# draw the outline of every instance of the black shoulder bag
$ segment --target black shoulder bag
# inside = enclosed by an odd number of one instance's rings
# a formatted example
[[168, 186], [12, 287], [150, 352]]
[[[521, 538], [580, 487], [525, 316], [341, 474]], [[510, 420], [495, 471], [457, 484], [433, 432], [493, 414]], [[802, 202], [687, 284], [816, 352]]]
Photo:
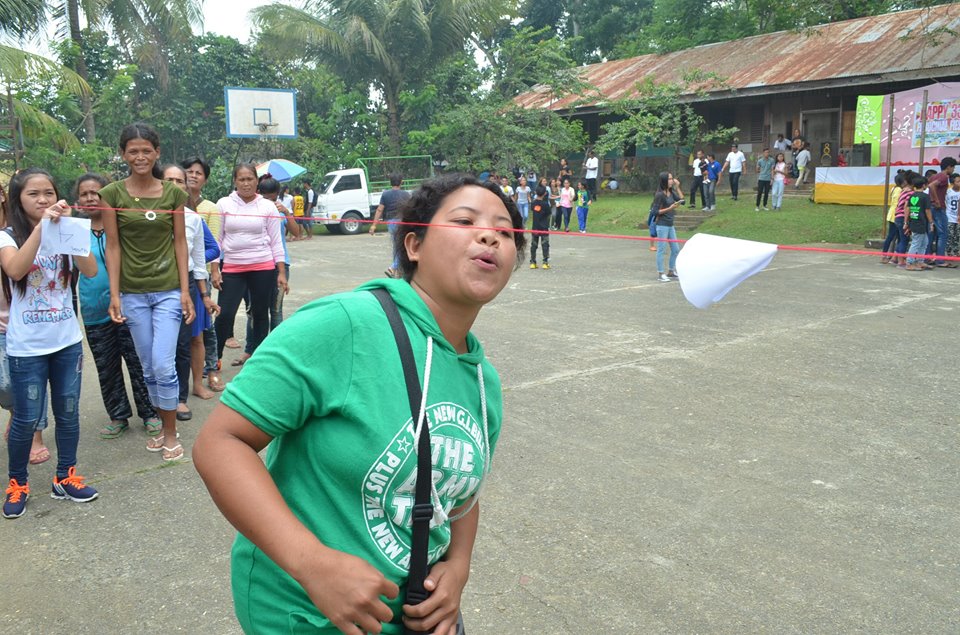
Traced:
[[[418, 463], [412, 526], [412, 539], [408, 581], [405, 602], [411, 605], [419, 604], [428, 598], [429, 594], [423, 586], [429, 570], [428, 563], [429, 531], [434, 509], [430, 501], [432, 471], [430, 438], [427, 419], [425, 415], [417, 449]], [[411, 344], [395, 302], [385, 289], [379, 288], [371, 291], [380, 303], [389, 321], [396, 341], [405, 379], [412, 418], [415, 427], [419, 419], [422, 393]], [[405, 628], [405, 634], [417, 633]]]

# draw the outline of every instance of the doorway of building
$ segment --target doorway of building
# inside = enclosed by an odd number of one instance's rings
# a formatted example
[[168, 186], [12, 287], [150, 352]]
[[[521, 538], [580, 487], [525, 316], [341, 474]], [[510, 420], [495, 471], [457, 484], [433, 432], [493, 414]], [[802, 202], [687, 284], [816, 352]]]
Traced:
[[810, 142], [812, 159], [815, 165], [828, 166], [834, 164], [839, 149], [840, 133], [840, 124], [841, 114], [839, 109], [824, 109], [826, 110], [804, 111], [801, 116], [802, 125], [801, 129], [803, 137]]

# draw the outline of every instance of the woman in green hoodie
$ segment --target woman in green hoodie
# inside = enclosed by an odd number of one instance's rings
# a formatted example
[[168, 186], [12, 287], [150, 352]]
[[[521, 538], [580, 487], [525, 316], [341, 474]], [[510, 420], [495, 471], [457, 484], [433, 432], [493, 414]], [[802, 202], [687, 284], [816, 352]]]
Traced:
[[[478, 524], [478, 495], [500, 433], [503, 406], [499, 379], [470, 330], [481, 308], [499, 294], [523, 257], [525, 241], [521, 217], [515, 203], [495, 186], [464, 175], [449, 175], [423, 184], [403, 208], [395, 242], [402, 279], [372, 281], [351, 292], [329, 296], [306, 305], [270, 335], [231, 384], [201, 432], [194, 449], [194, 461], [216, 504], [239, 532], [232, 554], [232, 584], [238, 620], [246, 632], [305, 632], [325, 634], [402, 633], [404, 627], [444, 635], [454, 635]], [[423, 390], [432, 448], [434, 517], [431, 523], [429, 561], [433, 565], [425, 585], [431, 597], [416, 606], [402, 604], [410, 557], [412, 511], [417, 469], [416, 434], [394, 337], [383, 310], [370, 289], [385, 288], [395, 300], [410, 338]], [[281, 376], [293, 382], [288, 399], [276, 400], [261, 388]], [[256, 454], [269, 445], [265, 464]], [[304, 347], [303, 341], [323, 343]]]

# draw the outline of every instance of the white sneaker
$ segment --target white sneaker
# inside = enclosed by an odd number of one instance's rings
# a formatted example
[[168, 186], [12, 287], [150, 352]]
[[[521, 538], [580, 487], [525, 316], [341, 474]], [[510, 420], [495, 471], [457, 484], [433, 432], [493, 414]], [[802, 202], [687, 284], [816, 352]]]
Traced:
[[659, 282], [670, 282], [672, 279], [665, 274], [660, 272], [658, 279]]
[[770, 211], [768, 207], [765, 206], [761, 209], [763, 209], [763, 211]]
[[755, 207], [755, 212], [759, 212], [760, 210], [760, 208], [759, 207]]

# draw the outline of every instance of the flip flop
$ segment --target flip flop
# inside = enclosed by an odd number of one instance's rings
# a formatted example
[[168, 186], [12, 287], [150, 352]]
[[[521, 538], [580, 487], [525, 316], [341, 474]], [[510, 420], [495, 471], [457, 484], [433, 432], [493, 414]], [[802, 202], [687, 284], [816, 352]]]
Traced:
[[[151, 452], [161, 452], [164, 448], [165, 439], [165, 435], [162, 435], [148, 439], [146, 449]], [[181, 438], [179, 431], [177, 434], [177, 439]]]
[[215, 376], [209, 376], [208, 379], [207, 384], [210, 389], [215, 392], [221, 392], [225, 389], [225, 385], [221, 376], [219, 374]]
[[49, 460], [51, 456], [48, 448], [44, 446], [34, 451], [32, 450], [30, 453], [29, 463], [33, 465], [41, 464]]
[[242, 357], [235, 360], [231, 363], [231, 366], [235, 367], [239, 367], [243, 366], [245, 362], [250, 358], [248, 357]]
[[225, 343], [225, 347], [235, 349], [240, 349], [240, 343], [236, 339], [231, 337]]
[[144, 425], [147, 435], [151, 437], [155, 437], [161, 434], [162, 430], [162, 423], [159, 419], [154, 417], [144, 420]]
[[117, 420], [111, 420], [110, 422], [104, 425], [100, 432], [100, 439], [116, 439], [129, 427], [129, 423], [127, 421]]
[[171, 447], [162, 446], [162, 459], [166, 462], [173, 462], [181, 460], [185, 454], [182, 444], [178, 443], [171, 448]]
[[192, 411], [188, 410], [189, 411], [181, 411], [177, 410], [176, 415], [176, 421], [188, 421], [192, 419], [193, 415]]

